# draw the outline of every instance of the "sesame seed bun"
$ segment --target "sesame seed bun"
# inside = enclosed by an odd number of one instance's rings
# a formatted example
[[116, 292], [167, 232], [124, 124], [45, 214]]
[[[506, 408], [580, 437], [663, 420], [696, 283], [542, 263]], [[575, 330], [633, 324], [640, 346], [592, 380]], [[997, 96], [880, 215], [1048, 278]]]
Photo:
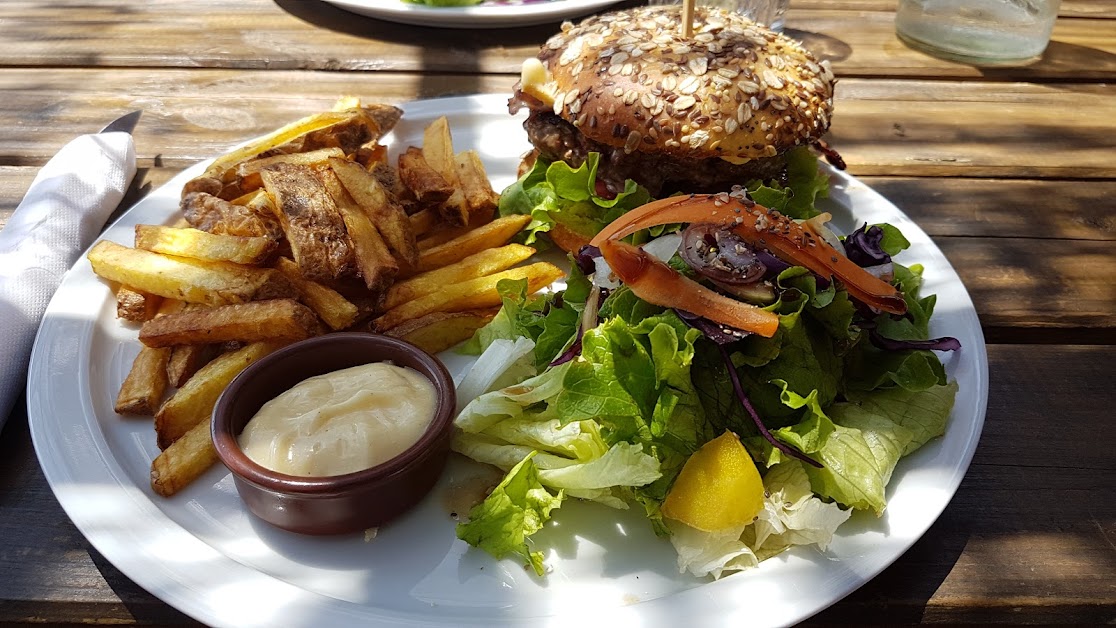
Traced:
[[647, 6], [592, 17], [576, 25], [564, 24], [561, 32], [548, 40], [538, 56], [552, 79], [555, 91], [553, 111], [591, 140], [623, 150], [627, 154], [635, 152], [664, 154], [681, 159], [721, 158], [736, 164], [773, 157], [794, 147], [814, 142], [827, 131], [831, 114], [834, 79], [830, 69], [792, 39], [769, 30], [740, 15], [715, 8], [696, 8], [693, 38], [682, 38], [680, 23], [681, 7], [676, 6]]

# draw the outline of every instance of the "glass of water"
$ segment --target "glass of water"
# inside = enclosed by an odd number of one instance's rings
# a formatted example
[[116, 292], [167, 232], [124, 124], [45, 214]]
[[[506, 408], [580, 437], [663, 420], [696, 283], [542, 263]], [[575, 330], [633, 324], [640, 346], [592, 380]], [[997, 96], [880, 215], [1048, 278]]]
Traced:
[[895, 25], [897, 36], [907, 44], [930, 54], [948, 59], [980, 64], [1004, 64], [1025, 62], [1039, 57], [1048, 45], [1061, 0], [899, 0]]
[[[784, 17], [790, 0], [696, 0], [696, 4], [700, 6], [708, 6], [721, 8], [739, 13], [758, 23], [766, 26], [776, 32], [782, 32], [784, 24]], [[679, 4], [681, 0], [648, 0], [649, 5], [662, 5]]]

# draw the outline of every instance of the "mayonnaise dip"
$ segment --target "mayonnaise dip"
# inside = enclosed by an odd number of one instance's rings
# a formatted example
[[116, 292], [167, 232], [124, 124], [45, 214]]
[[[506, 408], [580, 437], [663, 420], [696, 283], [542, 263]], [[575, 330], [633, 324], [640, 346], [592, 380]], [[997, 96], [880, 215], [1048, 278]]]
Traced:
[[333, 372], [307, 379], [263, 405], [245, 427], [238, 440], [240, 447], [251, 460], [271, 470], [295, 476], [319, 477], [339, 475], [366, 469], [394, 458], [419, 440], [434, 417], [437, 402], [435, 389], [430, 380], [416, 370], [385, 363], [372, 363]]

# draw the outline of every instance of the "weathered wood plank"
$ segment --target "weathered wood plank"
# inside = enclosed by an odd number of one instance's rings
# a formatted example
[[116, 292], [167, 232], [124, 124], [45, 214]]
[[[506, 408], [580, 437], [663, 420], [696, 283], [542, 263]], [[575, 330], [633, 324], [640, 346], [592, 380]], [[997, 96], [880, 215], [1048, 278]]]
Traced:
[[992, 340], [999, 342], [1018, 342], [1035, 340], [1026, 335], [1031, 331], [1049, 333], [1058, 330], [1072, 331], [1075, 342], [1115, 343], [1116, 336], [1116, 242], [1011, 238], [936, 237], [934, 239], [961, 277], [974, 302], [986, 334]]
[[[154, 165], [156, 149], [162, 166], [183, 167], [311, 112], [329, 107], [338, 95], [351, 94], [392, 102], [443, 95], [483, 92], [510, 94], [514, 76], [440, 75], [407, 76], [388, 73], [330, 73], [286, 71], [8, 69], [0, 75], [0, 126], [8, 130], [0, 139], [0, 165], [40, 165], [72, 136], [93, 131], [115, 116], [137, 108], [147, 111], [136, 131], [141, 166]], [[1116, 178], [1116, 119], [1111, 112], [1116, 85], [1086, 85], [847, 79], [838, 84], [831, 143], [844, 155], [853, 174], [868, 175], [1043, 178]], [[299, 84], [300, 98], [279, 98], [293, 82]]]
[[838, 83], [829, 142], [846, 156], [851, 171], [857, 174], [984, 177], [1047, 177], [1070, 178], [1113, 177], [1111, 154], [1116, 147], [1116, 138], [1106, 128], [1116, 122], [1109, 113], [1115, 91], [1109, 86], [1038, 85], [1019, 83], [998, 83], [848, 80]]
[[[811, 9], [865, 11], [895, 11], [898, 5], [898, 0], [795, 0], [792, 5], [797, 9]], [[1073, 17], [1116, 18], [1116, 5], [1106, 0], [1063, 0], [1060, 5], [1058, 16]]]
[[[1116, 394], [1108, 382], [1116, 347], [1067, 347], [996, 345], [989, 347], [991, 380], [987, 420], [974, 462], [954, 499], [931, 530], [888, 570], [837, 605], [810, 620], [809, 624], [895, 625], [901, 623], [1108, 623], [1116, 618], [1116, 464], [1107, 447], [1116, 437], [1116, 422], [1096, 420], [1116, 403]], [[85, 623], [99, 620], [142, 625], [182, 624], [189, 620], [140, 589], [89, 547], [58, 506], [33, 455], [24, 416], [17, 412], [0, 436], [0, 534], [5, 538], [0, 563], [0, 622], [41, 623]]]
[[869, 177], [862, 177], [862, 181], [890, 200], [933, 236], [1005, 237], [1116, 240], [1116, 202], [1116, 181], [1083, 181], [914, 177]]
[[[322, 2], [252, 0], [230, 3], [213, 0], [185, 3], [168, 0], [151, 0], [141, 5], [116, 1], [53, 3], [7, 1], [0, 5], [0, 43], [6, 51], [1, 63], [14, 66], [223, 67], [228, 68], [517, 73], [522, 60], [558, 28], [557, 24], [493, 31], [424, 28], [394, 24], [348, 13]], [[940, 60], [907, 48], [894, 36], [894, 11], [883, 4], [852, 2], [848, 4], [814, 2], [801, 8], [795, 2], [787, 15], [788, 32], [833, 61], [838, 75], [1086, 79], [1109, 80], [1116, 75], [1116, 22], [1105, 19], [1084, 19], [1068, 15], [1111, 17], [1114, 10], [1092, 1], [1070, 10], [1056, 25], [1052, 44], [1041, 61], [1024, 67], [986, 69]]]

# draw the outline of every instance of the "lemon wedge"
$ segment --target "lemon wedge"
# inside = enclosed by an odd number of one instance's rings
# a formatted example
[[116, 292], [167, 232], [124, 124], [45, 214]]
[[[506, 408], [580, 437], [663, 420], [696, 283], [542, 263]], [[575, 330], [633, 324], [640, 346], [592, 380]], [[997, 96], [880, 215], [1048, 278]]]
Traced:
[[661, 510], [664, 516], [704, 531], [716, 531], [749, 524], [763, 508], [764, 490], [762, 480], [754, 463], [737, 436], [729, 430], [720, 436], [706, 443], [688, 459], [663, 503]]

